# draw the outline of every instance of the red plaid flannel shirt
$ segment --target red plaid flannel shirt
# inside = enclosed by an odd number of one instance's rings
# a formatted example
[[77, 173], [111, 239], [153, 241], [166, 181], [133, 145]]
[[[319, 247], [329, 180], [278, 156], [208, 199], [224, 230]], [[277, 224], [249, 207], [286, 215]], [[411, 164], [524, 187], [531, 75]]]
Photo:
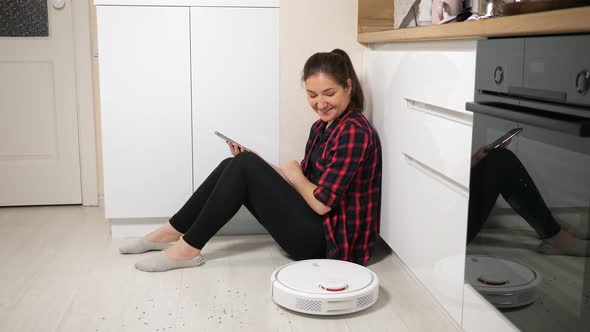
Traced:
[[[305, 157], [301, 164], [305, 175], [309, 180], [318, 186], [314, 192], [314, 197], [332, 209], [322, 217], [326, 242], [326, 257], [354, 262], [365, 266], [372, 253], [379, 229], [381, 194], [381, 147], [378, 137], [366, 118], [359, 112], [347, 110], [326, 129], [326, 122], [318, 120], [312, 126], [305, 151]], [[321, 144], [323, 134], [325, 138], [321, 153], [315, 164], [310, 165], [311, 152], [316, 144]], [[314, 169], [319, 170], [320, 178], [314, 178]]]

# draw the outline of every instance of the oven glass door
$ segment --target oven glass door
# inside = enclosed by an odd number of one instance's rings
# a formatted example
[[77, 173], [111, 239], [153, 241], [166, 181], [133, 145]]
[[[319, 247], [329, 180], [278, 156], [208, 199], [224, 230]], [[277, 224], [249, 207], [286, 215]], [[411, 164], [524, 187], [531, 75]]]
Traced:
[[[583, 239], [590, 238], [590, 140], [583, 132], [584, 127], [575, 121], [565, 122], [549, 118], [521, 116], [503, 116], [512, 112], [498, 109], [498, 116], [491, 107], [481, 112], [475, 103], [472, 148], [474, 156], [472, 160], [466, 257], [465, 280], [521, 331], [589, 331], [590, 321], [590, 253], [589, 241]], [[523, 128], [522, 132], [508, 141], [500, 148], [490, 151], [480, 149], [514, 128]]]

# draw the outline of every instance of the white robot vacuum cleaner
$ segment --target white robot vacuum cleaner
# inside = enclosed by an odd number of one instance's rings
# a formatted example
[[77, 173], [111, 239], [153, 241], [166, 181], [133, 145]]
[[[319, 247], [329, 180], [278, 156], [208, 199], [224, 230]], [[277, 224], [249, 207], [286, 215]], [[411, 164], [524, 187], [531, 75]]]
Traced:
[[321, 315], [336, 315], [352, 313], [368, 308], [378, 300], [378, 277], [374, 272], [360, 265], [344, 261], [325, 259], [311, 259], [290, 263], [275, 270], [271, 276], [271, 286], [272, 298], [276, 304], [291, 310], [303, 313]]
[[514, 308], [524, 306], [534, 302], [538, 296], [538, 287], [541, 282], [541, 277], [540, 273], [527, 266], [508, 259], [488, 256], [472, 255], [466, 255], [466, 281], [492, 304], [498, 308]]

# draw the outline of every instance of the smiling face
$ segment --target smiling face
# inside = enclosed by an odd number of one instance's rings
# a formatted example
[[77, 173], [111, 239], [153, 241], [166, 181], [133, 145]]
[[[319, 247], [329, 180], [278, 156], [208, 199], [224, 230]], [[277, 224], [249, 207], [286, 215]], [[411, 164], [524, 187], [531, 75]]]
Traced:
[[328, 126], [343, 113], [346, 111], [351, 99], [351, 80], [347, 79], [348, 86], [344, 87], [337, 83], [330, 75], [322, 73], [318, 73], [308, 77], [305, 81], [308, 102], [312, 108], [319, 116], [321, 120], [328, 123]]

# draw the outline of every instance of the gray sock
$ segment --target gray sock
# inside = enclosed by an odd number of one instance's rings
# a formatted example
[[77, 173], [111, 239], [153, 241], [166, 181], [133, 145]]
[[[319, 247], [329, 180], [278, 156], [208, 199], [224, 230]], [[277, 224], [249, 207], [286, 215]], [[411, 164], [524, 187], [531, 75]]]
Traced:
[[569, 248], [556, 248], [547, 243], [542, 242], [537, 249], [537, 251], [544, 254], [553, 255], [562, 255], [582, 257], [590, 257], [590, 241], [580, 240], [576, 240], [573, 246]]
[[173, 245], [173, 243], [156, 243], [149, 241], [144, 238], [134, 239], [129, 241], [125, 244], [119, 248], [120, 254], [136, 254], [143, 253], [148, 251], [157, 250], [164, 250]]
[[139, 270], [147, 272], [161, 272], [170, 270], [174, 269], [195, 267], [205, 264], [205, 258], [201, 255], [198, 256], [188, 261], [177, 261], [173, 260], [167, 256], [164, 252], [160, 252], [150, 257], [136, 263], [135, 267]]

